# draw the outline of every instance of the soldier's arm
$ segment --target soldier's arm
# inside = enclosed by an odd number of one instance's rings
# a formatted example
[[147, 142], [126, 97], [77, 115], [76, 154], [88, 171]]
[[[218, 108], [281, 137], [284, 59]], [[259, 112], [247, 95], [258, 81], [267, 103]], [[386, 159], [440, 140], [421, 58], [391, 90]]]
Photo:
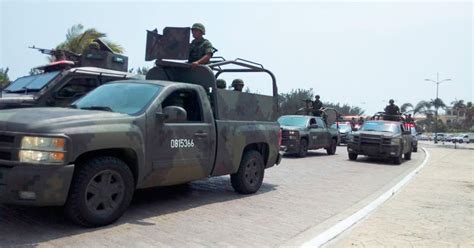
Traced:
[[205, 55], [198, 60], [193, 63], [194, 64], [205, 64], [209, 63], [210, 60], [212, 56], [215, 49], [212, 46], [211, 42], [210, 42], [206, 40], [203, 45], [203, 50], [204, 48]]

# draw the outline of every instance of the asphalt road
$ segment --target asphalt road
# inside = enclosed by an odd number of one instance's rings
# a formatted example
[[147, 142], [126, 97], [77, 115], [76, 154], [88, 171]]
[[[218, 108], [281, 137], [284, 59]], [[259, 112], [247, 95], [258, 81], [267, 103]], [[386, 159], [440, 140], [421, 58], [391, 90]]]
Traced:
[[370, 196], [420, 164], [424, 157], [424, 152], [413, 153], [411, 161], [405, 161], [399, 167], [390, 163], [363, 157], [355, 161], [348, 161], [346, 147], [339, 147], [335, 156], [327, 156], [324, 150], [310, 152], [308, 157], [304, 158], [285, 157], [280, 165], [266, 170], [264, 184], [257, 194], [245, 196], [235, 193], [230, 184], [228, 175], [174, 187], [148, 189], [136, 192], [132, 205], [122, 218], [116, 223], [106, 227], [91, 229], [81, 228], [64, 219], [61, 208], [37, 208], [8, 206], [0, 205], [0, 246], [40, 246], [53, 247], [76, 246], [102, 247], [109, 246], [172, 247], [226, 247], [230, 246], [247, 247], [273, 247], [286, 244], [305, 231], [346, 210]]

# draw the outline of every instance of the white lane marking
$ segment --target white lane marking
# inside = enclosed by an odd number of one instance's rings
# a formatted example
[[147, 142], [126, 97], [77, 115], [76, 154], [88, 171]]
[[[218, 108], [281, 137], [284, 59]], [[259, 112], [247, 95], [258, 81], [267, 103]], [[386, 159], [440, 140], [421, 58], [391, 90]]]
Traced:
[[361, 220], [366, 217], [373, 211], [392, 196], [398, 191], [407, 183], [425, 166], [429, 159], [430, 155], [426, 149], [422, 147], [426, 155], [424, 161], [413, 171], [406, 176], [398, 183], [366, 206], [358, 211], [347, 218], [337, 223], [325, 231], [319, 234], [315, 237], [301, 245], [301, 248], [319, 247], [325, 244], [336, 237], [355, 224]]

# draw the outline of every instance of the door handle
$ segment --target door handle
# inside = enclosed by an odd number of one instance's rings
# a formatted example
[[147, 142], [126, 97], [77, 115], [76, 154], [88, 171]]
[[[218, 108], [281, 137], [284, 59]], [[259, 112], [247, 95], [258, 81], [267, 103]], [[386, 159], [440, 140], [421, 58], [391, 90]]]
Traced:
[[208, 133], [202, 132], [196, 132], [194, 135], [194, 136], [199, 137], [207, 137], [208, 135]]

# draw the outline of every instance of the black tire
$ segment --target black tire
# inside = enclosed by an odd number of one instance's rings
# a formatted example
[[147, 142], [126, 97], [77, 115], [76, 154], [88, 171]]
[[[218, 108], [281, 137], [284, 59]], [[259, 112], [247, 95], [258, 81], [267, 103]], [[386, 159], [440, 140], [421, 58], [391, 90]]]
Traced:
[[414, 146], [413, 148], [413, 152], [417, 152], [417, 146]]
[[401, 164], [403, 159], [402, 156], [403, 154], [401, 150], [399, 156], [393, 158], [393, 162], [395, 165], [399, 165]]
[[332, 141], [330, 147], [329, 146], [326, 150], [328, 155], [334, 155], [336, 151], [337, 147], [337, 141], [336, 139], [332, 139]]
[[411, 160], [412, 151], [408, 151], [410, 152], [404, 154], [404, 159], [407, 160]]
[[245, 152], [241, 161], [238, 172], [231, 175], [231, 184], [235, 191], [241, 194], [251, 194], [257, 192], [261, 186], [263, 181], [264, 175], [264, 161], [261, 154], [254, 150], [250, 150]]
[[297, 154], [298, 157], [305, 157], [307, 156], [308, 148], [308, 141], [305, 139], [301, 139], [299, 148], [299, 152]]
[[348, 153], [349, 157], [349, 160], [353, 160], [353, 161], [357, 159], [358, 155], [359, 154], [353, 153]]
[[127, 164], [118, 158], [105, 156], [90, 159], [79, 165], [75, 172], [67, 201], [65, 207], [66, 215], [74, 222], [80, 225], [88, 227], [94, 227], [107, 225], [112, 223], [122, 216], [128, 207], [132, 199], [135, 187], [133, 174]]

